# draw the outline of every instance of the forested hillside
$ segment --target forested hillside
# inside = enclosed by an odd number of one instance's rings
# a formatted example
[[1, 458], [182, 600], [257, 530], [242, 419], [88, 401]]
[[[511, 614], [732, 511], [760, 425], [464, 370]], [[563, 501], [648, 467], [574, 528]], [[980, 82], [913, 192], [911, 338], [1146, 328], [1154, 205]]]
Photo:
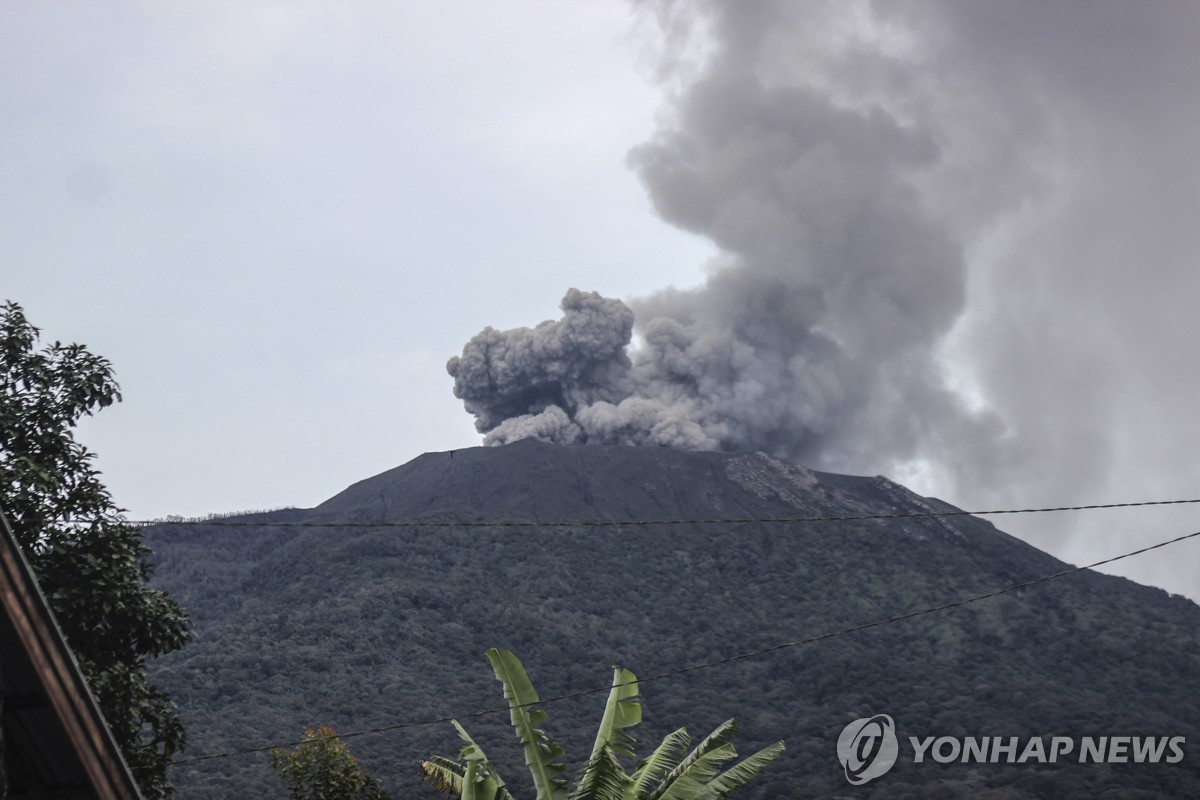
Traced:
[[[150, 531], [159, 584], [170, 589], [194, 618], [197, 642], [163, 660], [153, 677], [179, 702], [195, 756], [299, 739], [305, 725], [327, 724], [342, 732], [452, 715], [503, 704], [484, 653], [492, 645], [516, 651], [543, 697], [606, 686], [616, 663], [644, 677], [1001, 588], [1060, 570], [1064, 564], [975, 518], [542, 527], [438, 527], [447, 522], [548, 522], [837, 516], [947, 509], [886, 480], [815, 473], [756, 454], [688, 453], [667, 449], [553, 446], [525, 440], [511, 446], [431, 454], [351, 487], [315, 509], [273, 512], [240, 521], [291, 524], [271, 527], [163, 526]], [[883, 712], [895, 718], [900, 736], [1179, 735], [1200, 742], [1200, 606], [1114, 576], [1082, 573], [956, 609], [643, 684], [645, 722], [636, 732], [643, 752], [680, 724], [701, 735], [731, 716], [739, 720], [743, 753], [784, 738], [788, 751], [744, 792], [744, 797], [1035, 797], [1200, 796], [1200, 761], [1190, 753], [1181, 764], [914, 764], [903, 756], [891, 773], [864, 787], [848, 786], [833, 747], [848, 721]], [[417, 761], [431, 752], [453, 754], [459, 743], [447, 723], [350, 738], [351, 749], [395, 797], [432, 796], [417, 778]], [[283, 797], [283, 787], [260, 753], [179, 765], [173, 773], [182, 798]], [[564, 744], [573, 766], [587, 758], [604, 694], [551, 704], [545, 729]], [[518, 746], [503, 714], [472, 720], [469, 726], [519, 796], [531, 798]], [[373, 526], [400, 520], [425, 522], [419, 527]]]

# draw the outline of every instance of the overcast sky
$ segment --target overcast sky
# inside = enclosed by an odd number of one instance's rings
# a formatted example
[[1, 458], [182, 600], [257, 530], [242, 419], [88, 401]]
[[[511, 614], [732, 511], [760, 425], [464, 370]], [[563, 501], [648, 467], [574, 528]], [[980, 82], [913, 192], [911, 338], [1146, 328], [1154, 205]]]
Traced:
[[[1200, 154], [1193, 141], [1200, 126], [1200, 6], [1186, 3], [968, 2], [662, 4], [640, 17], [624, 2], [33, 3], [0, 2], [0, 296], [20, 302], [48, 340], [78, 341], [113, 361], [126, 400], [81, 428], [116, 499], [135, 518], [318, 503], [351, 483], [430, 452], [480, 443], [444, 364], [487, 324], [503, 330], [555, 318], [568, 287], [628, 301], [642, 324], [656, 314], [737, 326], [758, 274], [781, 280], [826, 310], [811, 329], [858, 356], [845, 370], [846, 433], [792, 448], [816, 464], [890, 476], [963, 507], [1049, 505], [1200, 496], [1196, 298], [1200, 296]], [[1200, 528], [1200, 508], [999, 519], [1000, 526], [1071, 562], [1089, 561]], [[1200, 543], [1193, 541], [1125, 563], [1117, 572], [1200, 599]]]

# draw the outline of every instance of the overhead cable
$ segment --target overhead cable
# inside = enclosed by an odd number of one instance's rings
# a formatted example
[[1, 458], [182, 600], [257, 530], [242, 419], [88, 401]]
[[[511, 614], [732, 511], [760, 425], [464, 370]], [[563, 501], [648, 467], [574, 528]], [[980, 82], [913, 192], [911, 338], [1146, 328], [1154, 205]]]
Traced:
[[[616, 527], [772, 523], [813, 523], [943, 517], [1008, 515], [1192, 504], [1200, 503], [1199, 498], [1065, 506], [966, 511], [956, 509], [940, 511], [933, 510], [853, 515], [707, 518], [682, 518], [603, 520], [511, 521], [467, 520], [458, 521], [407, 519], [375, 521], [258, 521], [238, 519], [166, 519], [122, 521], [127, 525], [143, 527], [199, 526], [273, 528], [511, 528]], [[92, 524], [87, 520], [71, 520], [56, 520], [54, 524]]]

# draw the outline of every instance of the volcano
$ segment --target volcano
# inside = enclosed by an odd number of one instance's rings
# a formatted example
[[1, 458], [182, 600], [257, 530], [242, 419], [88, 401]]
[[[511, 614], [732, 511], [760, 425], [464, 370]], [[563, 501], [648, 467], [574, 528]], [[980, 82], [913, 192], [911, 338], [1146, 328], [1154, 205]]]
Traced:
[[[650, 447], [558, 446], [525, 439], [510, 445], [429, 454], [351, 486], [319, 506], [214, 520], [228, 524], [161, 525], [146, 532], [156, 563], [156, 584], [171, 591], [193, 618], [197, 641], [155, 664], [153, 677], [178, 703], [190, 737], [189, 758], [299, 740], [304, 727], [324, 723], [343, 733], [462, 715], [504, 704], [483, 652], [491, 646], [516, 651], [544, 698], [606, 687], [612, 664], [625, 666], [644, 678], [845, 629], [1000, 589], [1065, 570], [1069, 566], [974, 516], [862, 517], [955, 511], [885, 478], [820, 473], [758, 453], [691, 452]], [[962, 606], [642, 683], [641, 755], [677, 726], [702, 734], [731, 716], [738, 719], [744, 753], [783, 738], [789, 748], [740, 797], [1200, 797], [1200, 756], [1187, 749], [1200, 738], [1200, 607], [1187, 599], [1116, 577], [1085, 571]], [[1077, 762], [1078, 750], [1054, 763], [1000, 758], [997, 762], [915, 760], [909, 737], [1047, 737], [1088, 737], [1184, 737], [1182, 760]], [[346, 742], [393, 796], [423, 796], [414, 765], [431, 752], [454, 752], [458, 741], [447, 722], [356, 736]], [[178, 764], [172, 773], [182, 799], [287, 796], [265, 752]], [[892, 717], [901, 745], [895, 767], [869, 784], [851, 785], [837, 751], [838, 734], [852, 721], [882, 714]], [[573, 768], [586, 759], [605, 696], [599, 693], [548, 704], [545, 730], [564, 745]], [[472, 719], [470, 727], [518, 797], [533, 797], [506, 713]]]

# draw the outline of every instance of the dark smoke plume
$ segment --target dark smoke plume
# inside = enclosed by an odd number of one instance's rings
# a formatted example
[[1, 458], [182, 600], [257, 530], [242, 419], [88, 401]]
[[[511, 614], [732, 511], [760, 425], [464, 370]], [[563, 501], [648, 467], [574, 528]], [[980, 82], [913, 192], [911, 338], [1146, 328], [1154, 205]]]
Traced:
[[461, 356], [451, 358], [446, 367], [455, 380], [454, 393], [476, 417], [476, 429], [487, 433], [486, 443], [503, 444], [528, 437], [561, 444], [585, 442], [585, 433], [574, 419], [578, 411], [599, 402], [624, 399], [630, 363], [625, 351], [631, 339], [634, 314], [623, 302], [571, 289], [561, 303], [565, 318], [558, 322], [546, 321], [532, 329], [524, 328], [501, 332], [489, 327], [468, 342]]

